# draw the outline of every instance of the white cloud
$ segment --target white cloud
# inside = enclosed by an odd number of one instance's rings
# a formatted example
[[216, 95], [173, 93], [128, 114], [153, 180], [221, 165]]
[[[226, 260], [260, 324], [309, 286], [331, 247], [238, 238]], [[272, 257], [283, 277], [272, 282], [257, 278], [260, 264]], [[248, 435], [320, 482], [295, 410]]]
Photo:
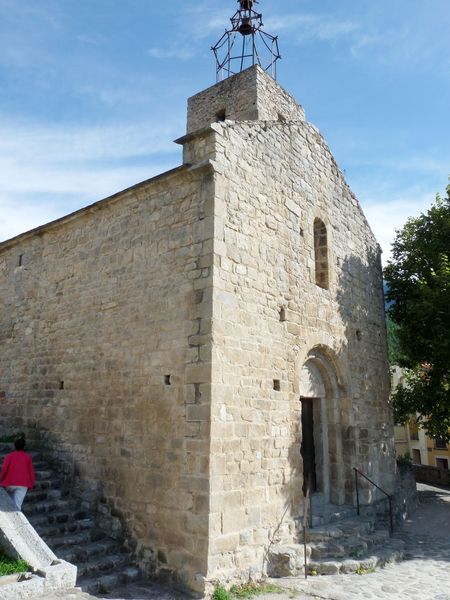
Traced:
[[31, 229], [60, 217], [64, 214], [62, 205], [58, 211], [58, 205], [47, 202], [17, 201], [0, 194], [0, 241], [6, 240]]
[[[225, 30], [231, 28], [230, 19], [234, 10], [217, 5], [212, 13], [210, 2], [201, 2], [195, 6], [186, 8], [181, 14], [176, 39], [176, 45], [167, 47], [153, 47], [146, 51], [150, 56], [160, 59], [174, 59], [188, 60], [199, 53], [199, 43], [204, 44], [204, 40], [208, 39], [212, 42], [217, 42]], [[273, 14], [269, 10], [263, 13], [264, 30], [272, 34], [286, 33], [286, 37], [291, 37], [296, 43], [302, 43], [314, 40], [326, 41], [330, 42], [336, 39], [353, 35], [360, 27], [356, 22], [322, 14], [303, 13]]]
[[357, 58], [362, 52], [377, 46], [385, 46], [389, 39], [389, 35], [385, 32], [381, 34], [380, 33], [368, 32], [364, 32], [359, 35], [354, 37], [350, 50], [353, 57]]
[[349, 163], [351, 175], [347, 177], [361, 204], [374, 233], [383, 250], [383, 261], [385, 265], [391, 254], [391, 244], [395, 237], [395, 231], [403, 228], [409, 217], [416, 217], [428, 211], [438, 192], [443, 193], [447, 184], [447, 178], [450, 174], [450, 155], [437, 157], [437, 153], [410, 154], [405, 150], [398, 151], [397, 155], [387, 156], [374, 156], [350, 159]]
[[[12, 198], [16, 196], [25, 194], [29, 197], [45, 194], [49, 196], [58, 195], [81, 196], [85, 198], [90, 198], [94, 201], [153, 176], [158, 173], [161, 166], [161, 162], [144, 166], [118, 166], [93, 167], [83, 164], [75, 166], [68, 163], [54, 165], [37, 161], [24, 169], [20, 166], [6, 163], [0, 160], [0, 169], [7, 168], [8, 172], [7, 178], [0, 180], [2, 195]], [[171, 167], [174, 163], [167, 162]]]
[[101, 128], [22, 126], [15, 127], [0, 125], [0, 239], [7, 239], [31, 228], [38, 226], [117, 192], [180, 164], [179, 148], [167, 141], [175, 137], [170, 129], [154, 127], [148, 124]]
[[423, 6], [420, 11], [412, 10], [407, 17], [396, 15], [389, 23], [385, 23], [384, 12], [380, 5], [369, 6], [366, 11], [343, 12], [342, 8], [337, 7], [335, 11], [324, 12], [298, 11], [280, 13], [267, 11], [264, 20], [266, 30], [273, 34], [283, 34], [284, 39], [290, 39], [293, 43], [302, 44], [314, 42], [343, 43], [351, 58], [375, 62], [388, 69], [431, 69], [448, 78], [450, 70], [450, 62], [448, 50], [448, 11], [438, 19]]
[[215, 33], [219, 34], [226, 28], [230, 28], [230, 17], [234, 14], [232, 5], [226, 7], [218, 4], [212, 7], [211, 2], [201, 2], [191, 6], [185, 6], [180, 15], [179, 22], [180, 33], [184, 33], [185, 38], [197, 41], [203, 40], [211, 35]]
[[152, 164], [147, 166], [94, 169], [87, 167], [72, 168], [68, 165], [56, 168], [38, 163], [25, 171], [18, 169], [10, 170], [6, 190], [1, 180], [0, 207], [0, 241], [8, 239], [23, 232], [49, 222], [118, 192], [176, 166], [176, 161], [172, 162]]
[[396, 230], [402, 229], [408, 218], [418, 216], [428, 210], [435, 198], [434, 193], [428, 193], [415, 189], [404, 189], [401, 193], [385, 195], [385, 193], [377, 199], [367, 198], [362, 202], [364, 212], [373, 231], [383, 251], [383, 264], [386, 264], [391, 255], [391, 244], [395, 237]]
[[169, 48], [155, 47], [150, 48], [145, 52], [153, 58], [165, 60], [171, 59], [188, 60], [192, 58], [196, 54], [193, 48], [190, 48], [186, 46], [174, 46]]
[[450, 154], [437, 157], [435, 152], [430, 152], [422, 155], [418, 154], [408, 156], [406, 152], [401, 156], [395, 156], [360, 158], [351, 158], [351, 163], [353, 167], [360, 167], [376, 169], [402, 174], [411, 173], [425, 175], [436, 176], [440, 178], [444, 175], [450, 175]]
[[106, 38], [103, 36], [99, 35], [95, 35], [79, 34], [76, 39], [82, 44], [84, 44], [97, 47], [105, 44]]
[[354, 21], [348, 20], [342, 20], [327, 15], [304, 13], [290, 13], [292, 14], [274, 15], [265, 19], [266, 29], [272, 33], [280, 33], [286, 31], [296, 31], [296, 42], [305, 42], [311, 40], [329, 41], [343, 37], [347, 37], [360, 29], [360, 25]]
[[[0, 157], [8, 157], [8, 160], [26, 162], [36, 160], [41, 163], [55, 163], [71, 161], [111, 160], [167, 153], [173, 151], [174, 146], [171, 140], [179, 134], [175, 127], [162, 127], [151, 122], [128, 125], [113, 125], [104, 127], [92, 126], [47, 126], [30, 124], [6, 125], [0, 121]], [[2, 186], [7, 172], [0, 171], [0, 181]]]

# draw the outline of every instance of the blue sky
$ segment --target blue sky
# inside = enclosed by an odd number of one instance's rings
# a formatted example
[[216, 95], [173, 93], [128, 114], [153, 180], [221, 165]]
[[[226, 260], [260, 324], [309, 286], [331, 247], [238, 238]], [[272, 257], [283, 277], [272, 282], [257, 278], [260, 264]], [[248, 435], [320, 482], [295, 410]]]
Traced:
[[[238, 5], [235, 0], [166, 0], [160, 3], [151, 0], [0, 0], [0, 240], [7, 238], [72, 211], [180, 164], [181, 152], [172, 140], [184, 134], [187, 97], [215, 83], [215, 67], [210, 47], [219, 39]], [[401, 227], [407, 218], [426, 210], [436, 193], [445, 189], [450, 170], [450, 0], [263, 0], [256, 6], [264, 15], [265, 30], [279, 37], [282, 60], [279, 64], [278, 81], [305, 107], [307, 118], [321, 130], [358, 198], [387, 257], [395, 228]]]

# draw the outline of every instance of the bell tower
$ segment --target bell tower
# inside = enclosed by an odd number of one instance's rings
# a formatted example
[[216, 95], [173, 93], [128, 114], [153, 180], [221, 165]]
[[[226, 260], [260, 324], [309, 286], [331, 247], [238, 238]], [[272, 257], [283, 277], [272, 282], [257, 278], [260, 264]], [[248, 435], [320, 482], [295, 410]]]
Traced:
[[305, 121], [305, 114], [303, 109], [288, 92], [283, 89], [279, 84], [258, 65], [254, 65], [236, 74], [189, 98], [188, 105], [187, 134], [192, 134], [210, 126], [213, 122], [224, 121], [231, 122], [254, 121]]

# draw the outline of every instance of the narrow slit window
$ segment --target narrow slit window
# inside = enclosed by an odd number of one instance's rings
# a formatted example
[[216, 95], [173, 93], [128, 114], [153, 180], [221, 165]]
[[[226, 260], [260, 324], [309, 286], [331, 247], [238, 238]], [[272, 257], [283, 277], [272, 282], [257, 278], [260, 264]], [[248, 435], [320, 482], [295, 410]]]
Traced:
[[329, 289], [328, 249], [327, 232], [325, 225], [321, 219], [316, 218], [314, 222], [314, 245], [315, 267], [315, 281], [316, 285], [324, 289]]

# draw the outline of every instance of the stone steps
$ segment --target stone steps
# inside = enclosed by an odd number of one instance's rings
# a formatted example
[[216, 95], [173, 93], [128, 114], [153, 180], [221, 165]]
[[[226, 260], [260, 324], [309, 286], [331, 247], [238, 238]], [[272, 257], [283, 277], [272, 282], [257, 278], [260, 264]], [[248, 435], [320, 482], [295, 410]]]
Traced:
[[81, 510], [75, 511], [59, 510], [53, 512], [50, 514], [41, 514], [30, 515], [29, 520], [32, 525], [38, 530], [40, 527], [51, 526], [67, 526], [71, 523], [77, 523], [88, 518], [92, 519], [87, 512]]
[[122, 569], [114, 571], [116, 572], [101, 575], [101, 573], [95, 577], [82, 577], [78, 580], [78, 584], [84, 591], [92, 594], [101, 593], [105, 593], [112, 590], [119, 585], [129, 583], [138, 580], [141, 576], [140, 570], [135, 567], [129, 567]]
[[[13, 451], [14, 449], [14, 444], [13, 442], [9, 443], [4, 442], [0, 442], [0, 454], [1, 460], [7, 454]], [[34, 462], [35, 458], [37, 461], [41, 456], [41, 452], [38, 450], [32, 449], [30, 450], [26, 449], [27, 453], [31, 455], [33, 459]]]
[[45, 479], [37, 481], [35, 485], [35, 490], [61, 489], [63, 484], [61, 478], [53, 476], [52, 477]]
[[365, 553], [358, 557], [352, 558], [351, 557], [331, 560], [314, 560], [312, 559], [308, 561], [308, 573], [316, 575], [325, 575], [344, 574], [360, 572], [369, 572], [377, 568], [403, 560], [404, 556], [404, 544], [399, 540], [391, 540], [382, 547], [378, 548], [374, 551]]
[[33, 466], [35, 471], [39, 471], [48, 469], [48, 463], [41, 459], [40, 455], [37, 457], [33, 457]]
[[85, 520], [72, 521], [70, 520], [65, 523], [56, 523], [52, 525], [44, 523], [45, 524], [35, 526], [35, 528], [41, 537], [46, 538], [55, 538], [59, 536], [73, 534], [85, 530], [94, 529], [95, 525], [95, 521], [92, 519], [83, 519]]
[[71, 545], [58, 549], [58, 557], [62, 558], [67, 561], [75, 564], [88, 561], [89, 558], [96, 557], [100, 555], [107, 555], [113, 553], [117, 550], [117, 543], [113, 540], [107, 538], [100, 541], [89, 542], [81, 546]]
[[359, 536], [372, 533], [374, 530], [374, 520], [370, 519], [348, 519], [341, 521], [342, 522], [326, 526], [315, 527], [307, 531], [307, 540], [313, 542], [325, 541], [330, 539], [346, 537], [347, 536]]
[[48, 480], [52, 475], [52, 471], [49, 467], [46, 469], [41, 468], [37, 470], [35, 470], [36, 479], [37, 481], [42, 480]]
[[[328, 525], [337, 522], [341, 522], [345, 519], [356, 517], [357, 513], [355, 507], [345, 506], [337, 506], [325, 501], [322, 494], [314, 494], [311, 499], [311, 506], [308, 512], [308, 520], [309, 526], [314, 528]], [[297, 520], [301, 528], [303, 521], [303, 515], [301, 512]]]
[[368, 544], [360, 538], [354, 538], [350, 540], [340, 541], [324, 542], [309, 544], [309, 547], [311, 551], [310, 555], [312, 559], [343, 558], [347, 556], [354, 557], [358, 557], [364, 555], [368, 550]]
[[125, 553], [110, 553], [103, 556], [88, 557], [90, 558], [84, 562], [77, 562], [78, 572], [78, 578], [89, 577], [98, 572], [102, 573], [114, 571], [119, 571], [126, 568], [129, 564], [129, 556]]
[[63, 495], [63, 491], [59, 488], [55, 486], [55, 487], [44, 489], [35, 489], [28, 491], [26, 496], [25, 501], [27, 505], [31, 505], [38, 502], [52, 501], [57, 499], [61, 499]]
[[[100, 592], [112, 589], [117, 585], [140, 579], [141, 573], [128, 553], [124, 550], [119, 542], [109, 537], [106, 532], [96, 525], [95, 516], [87, 513], [81, 506], [81, 502], [75, 498], [63, 485], [62, 478], [53, 472], [52, 466], [42, 458], [42, 454], [36, 451], [31, 451], [36, 473], [36, 487], [26, 495], [23, 507], [24, 513], [37, 532], [58, 557], [76, 565], [78, 569], [77, 585], [87, 592]], [[0, 444], [0, 462], [13, 448], [13, 444]]]
[[26, 497], [23, 506], [23, 512], [26, 514], [27, 518], [32, 515], [44, 513], [50, 513], [59, 510], [64, 509], [68, 510], [75, 509], [76, 503], [71, 499], [63, 499], [59, 498], [33, 502], [34, 501], [28, 501]]
[[106, 537], [106, 535], [102, 530], [95, 528], [82, 530], [77, 532], [60, 536], [51, 537], [52, 547], [57, 555], [61, 548], [76, 548], [82, 545], [90, 544], [91, 542], [100, 540]]
[[[391, 538], [389, 530], [384, 522], [377, 522], [374, 516], [357, 517], [350, 511], [342, 510], [344, 517], [339, 520], [334, 520], [338, 511], [333, 510], [331, 519], [328, 524], [312, 528], [307, 531], [307, 537], [306, 552], [308, 573], [315, 575], [323, 575], [345, 573], [366, 572], [381, 567], [386, 564], [402, 560], [404, 547], [401, 541]], [[305, 556], [304, 543], [293, 544], [273, 547], [269, 556], [268, 572], [270, 577], [293, 577], [304, 575]], [[324, 521], [328, 520], [328, 516], [324, 515]]]

